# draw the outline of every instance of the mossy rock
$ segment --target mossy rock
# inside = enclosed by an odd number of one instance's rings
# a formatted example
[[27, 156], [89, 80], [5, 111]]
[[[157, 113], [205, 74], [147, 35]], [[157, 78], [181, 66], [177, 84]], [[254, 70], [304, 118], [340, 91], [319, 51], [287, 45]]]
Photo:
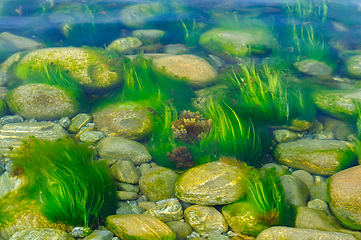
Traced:
[[303, 139], [300, 139], [295, 141], [277, 144], [274, 150], [273, 155], [276, 160], [283, 164], [293, 168], [306, 170], [307, 171], [319, 175], [331, 175], [356, 163], [356, 156], [352, 151], [347, 142], [343, 141], [335, 140], [304, 139]]
[[141, 214], [123, 214], [121, 215], [116, 215], [108, 216], [105, 223], [106, 227], [115, 234], [115, 235], [124, 240], [176, 240], [176, 234], [164, 223], [155, 217], [149, 215]]
[[90, 49], [71, 47], [62, 47], [60, 48], [48, 48], [31, 51], [22, 58], [15, 69], [15, 75], [20, 79], [25, 80], [34, 75], [44, 72], [44, 66], [50, 65], [48, 66], [58, 65], [67, 72], [71, 78], [82, 86], [86, 91], [96, 91], [110, 89], [121, 84], [122, 80], [118, 73], [102, 60], [104, 58], [95, 51]]
[[357, 89], [355, 90], [327, 90], [315, 91], [312, 95], [313, 100], [319, 110], [323, 112], [336, 118], [348, 121], [355, 121], [358, 116], [358, 112], [356, 103], [361, 103], [361, 89]]
[[98, 126], [98, 130], [102, 131], [105, 135], [110, 137], [119, 136], [134, 140], [143, 140], [147, 139], [151, 135], [154, 125], [152, 112], [148, 108], [144, 103], [140, 102], [130, 102], [124, 103], [120, 102], [118, 103], [110, 104], [103, 107], [99, 107], [94, 110], [92, 114], [93, 118], [93, 122]]
[[[14, 89], [7, 94], [6, 101], [10, 111], [27, 119], [46, 120], [54, 120], [63, 117], [72, 117], [80, 110], [80, 104], [70, 92], [63, 88], [57, 86], [45, 84], [27, 84]], [[0, 112], [1, 110], [1, 103], [0, 105]]]
[[256, 55], [262, 55], [270, 51], [272, 40], [270, 33], [266, 29], [260, 28], [254, 28], [235, 30], [231, 30], [219, 28], [215, 28], [204, 33], [200, 37], [199, 44], [207, 50], [212, 53], [218, 56], [226, 59], [231, 60], [235, 57], [240, 57]]

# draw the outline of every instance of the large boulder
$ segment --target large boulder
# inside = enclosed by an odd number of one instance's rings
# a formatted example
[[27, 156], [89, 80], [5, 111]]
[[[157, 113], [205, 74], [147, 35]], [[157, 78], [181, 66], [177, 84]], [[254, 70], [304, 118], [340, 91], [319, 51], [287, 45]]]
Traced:
[[177, 181], [175, 185], [175, 193], [178, 198], [185, 202], [201, 205], [222, 205], [231, 203], [238, 200], [246, 195], [246, 187], [244, 183], [248, 170], [244, 165], [237, 165], [232, 162], [222, 161], [212, 162], [199, 166], [190, 169], [181, 176]]
[[328, 186], [328, 196], [329, 206], [331, 210], [344, 227], [355, 230], [361, 230], [361, 166], [356, 166], [351, 168], [344, 170], [335, 174], [329, 179]]
[[121, 79], [118, 73], [111, 69], [109, 65], [102, 60], [102, 56], [95, 51], [90, 49], [71, 47], [61, 47], [57, 48], [46, 48], [32, 51], [26, 54], [19, 62], [15, 70], [16, 76], [25, 81], [31, 75], [43, 72], [46, 65], [58, 65], [67, 71], [70, 77], [82, 86], [86, 90], [91, 91], [95, 91], [107, 89], [110, 89], [121, 84]]

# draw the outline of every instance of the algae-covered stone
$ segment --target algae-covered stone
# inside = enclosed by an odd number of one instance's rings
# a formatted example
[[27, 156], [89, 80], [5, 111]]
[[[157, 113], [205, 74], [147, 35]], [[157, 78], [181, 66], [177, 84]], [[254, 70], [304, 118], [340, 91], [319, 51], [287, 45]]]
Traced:
[[182, 205], [178, 202], [180, 201], [170, 201], [150, 209], [143, 214], [148, 214], [158, 218], [159, 219], [164, 222], [174, 221], [179, 220], [183, 217], [183, 212]]
[[140, 171], [135, 167], [134, 163], [130, 160], [120, 160], [115, 163], [111, 168], [111, 171], [113, 178], [121, 182], [129, 183], [134, 184], [138, 183], [139, 179], [141, 175]]
[[141, 103], [129, 102], [127, 103], [119, 103], [111, 104], [102, 108], [95, 109], [92, 114], [93, 118], [93, 122], [98, 126], [98, 130], [102, 131], [106, 136], [110, 137], [119, 136], [134, 140], [144, 140], [148, 138], [151, 134], [153, 129], [153, 116], [151, 111], [144, 105]]
[[187, 223], [183, 221], [169, 221], [171, 222], [166, 222], [167, 226], [170, 227], [171, 230], [176, 233], [176, 240], [179, 240], [186, 239], [186, 237], [192, 233], [192, 227]]
[[58, 124], [50, 122], [27, 122], [23, 123], [10, 123], [3, 126], [0, 130], [0, 154], [7, 155], [11, 148], [18, 148], [22, 144], [22, 140], [28, 138], [32, 136], [36, 137], [37, 139], [53, 141], [68, 136], [68, 134], [66, 130]]
[[357, 78], [361, 78], [361, 55], [356, 55], [351, 57], [346, 60], [346, 66], [345, 68], [347, 73], [352, 77]]
[[59, 66], [67, 71], [70, 77], [81, 85], [85, 89], [89, 91], [95, 91], [107, 89], [110, 89], [121, 84], [122, 81], [118, 73], [115, 72], [107, 63], [103, 62], [102, 57], [96, 52], [90, 49], [71, 47], [64, 47], [60, 48], [48, 48], [31, 51], [22, 58], [15, 69], [16, 76], [25, 81], [30, 76], [44, 71], [44, 66], [54, 64]]
[[253, 205], [253, 204], [246, 201], [240, 201], [224, 206], [222, 209], [222, 213], [227, 223], [234, 232], [245, 235], [257, 236], [260, 232], [269, 227], [260, 219], [260, 215]]
[[312, 229], [303, 229], [286, 227], [276, 226], [267, 229], [263, 231], [257, 236], [256, 240], [278, 240], [282, 239], [293, 240], [317, 240], [322, 239], [343, 240], [356, 240], [356, 238], [350, 234], [340, 233], [336, 232], [324, 231]]
[[312, 209], [308, 207], [298, 207], [296, 216], [295, 227], [303, 229], [315, 229], [320, 230], [346, 233], [354, 235], [357, 239], [361, 239], [361, 234], [360, 232], [348, 230], [343, 228], [335, 217], [331, 214], [320, 210]]
[[360, 88], [355, 90], [325, 90], [315, 91], [312, 96], [314, 102], [319, 110], [332, 116], [344, 120], [354, 120], [358, 117], [358, 113], [357, 104], [361, 102], [361, 92]]
[[263, 54], [270, 50], [272, 38], [268, 31], [262, 28], [257, 28], [234, 30], [223, 29], [219, 28], [215, 28], [206, 32], [201, 35], [199, 40], [199, 44], [210, 52], [223, 58], [227, 59], [231, 59], [234, 57], [242, 57], [248, 55], [259, 54]]
[[220, 161], [216, 161], [192, 168], [183, 174], [177, 181], [175, 185], [175, 193], [177, 197], [183, 201], [200, 205], [219, 205], [232, 203], [245, 196], [246, 187], [243, 182], [247, 179], [245, 175], [248, 171], [248, 169], [242, 165], [233, 164], [232, 162]]
[[274, 149], [273, 155], [279, 162], [293, 168], [306, 170], [308, 172], [320, 175], [331, 175], [354, 164], [356, 160], [356, 156], [345, 141], [331, 140], [305, 139], [300, 139], [295, 141], [278, 144]]
[[109, 50], [113, 50], [121, 53], [129, 51], [137, 48], [141, 46], [142, 44], [142, 43], [138, 38], [134, 37], [127, 37], [125, 38], [120, 38], [113, 41], [108, 45], [107, 49]]
[[333, 71], [332, 67], [328, 66], [326, 63], [322, 62], [312, 59], [307, 59], [299, 62], [297, 62], [294, 64], [297, 69], [301, 72], [311, 75], [316, 76], [329, 76], [331, 75]]
[[160, 2], [148, 2], [150, 3], [145, 3], [139, 4], [129, 5], [125, 7], [120, 11], [119, 16], [120, 20], [125, 26], [133, 28], [143, 28], [148, 26], [146, 25], [151, 25], [152, 21], [157, 21], [157, 17], [162, 16], [166, 11], [166, 7]]
[[147, 196], [150, 201], [157, 201], [165, 199], [173, 198], [175, 197], [174, 192], [174, 184], [178, 175], [177, 173], [170, 169], [162, 167], [152, 167], [142, 175], [139, 181], [139, 185], [141, 192]]
[[23, 117], [29, 119], [33, 118], [39, 120], [54, 120], [63, 117], [71, 117], [79, 111], [80, 105], [79, 103], [73, 95], [65, 89], [57, 86], [44, 84], [27, 84], [16, 88], [9, 92], [6, 98], [6, 101], [10, 111]]
[[12, 240], [53, 240], [57, 239], [66, 240], [75, 240], [72, 236], [67, 233], [63, 231], [58, 229], [42, 228], [36, 228], [32, 229], [28, 229], [17, 232], [9, 239]]
[[163, 36], [165, 35], [165, 31], [156, 29], [140, 29], [132, 31], [132, 35], [135, 37], [136, 37], [145, 44], [158, 43]]
[[341, 224], [347, 228], [355, 230], [361, 230], [361, 166], [357, 166], [342, 171], [335, 174], [329, 179], [328, 184], [328, 200], [330, 209], [337, 218], [341, 223]]
[[203, 237], [207, 237], [212, 234], [217, 233], [222, 233], [228, 230], [228, 226], [222, 214], [213, 207], [210, 207], [195, 205], [187, 208], [184, 212], [184, 220], [191, 225], [193, 229]]
[[121, 137], [108, 137], [103, 139], [98, 143], [97, 148], [98, 153], [101, 158], [113, 158], [123, 160], [131, 160], [136, 165], [140, 165], [147, 162], [151, 161], [152, 158], [145, 146], [138, 142]]
[[199, 57], [194, 55], [187, 54], [185, 55], [172, 55], [154, 59], [153, 61], [155, 69], [173, 77], [180, 78], [184, 78], [190, 86], [195, 87], [203, 87], [209, 85], [214, 82], [217, 75], [217, 71], [205, 60]]
[[176, 234], [164, 223], [158, 219], [154, 217], [149, 215], [139, 214], [125, 214], [123, 215], [113, 215], [106, 218], [105, 224], [107, 228], [120, 238], [124, 240], [173, 240], [176, 238]]
[[84, 240], [111, 240], [114, 236], [114, 235], [111, 231], [107, 230], [95, 230], [89, 235], [84, 238]]

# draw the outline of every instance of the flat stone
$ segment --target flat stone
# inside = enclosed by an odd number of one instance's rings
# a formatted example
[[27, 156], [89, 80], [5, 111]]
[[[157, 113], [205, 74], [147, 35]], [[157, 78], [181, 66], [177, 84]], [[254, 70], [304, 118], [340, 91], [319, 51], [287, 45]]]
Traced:
[[273, 151], [274, 158], [281, 163], [293, 168], [305, 170], [311, 173], [321, 175], [331, 175], [354, 164], [356, 160], [356, 156], [352, 151], [347, 142], [344, 141], [332, 140], [304, 139], [300, 139], [295, 141], [277, 144]]
[[6, 157], [11, 148], [18, 148], [22, 144], [22, 140], [33, 136], [41, 140], [45, 140], [54, 141], [61, 138], [68, 136], [68, 134], [66, 130], [58, 124], [50, 122], [26, 122], [22, 123], [12, 123], [4, 125], [0, 130], [0, 153]]
[[293, 172], [292, 171], [292, 175], [298, 177], [301, 181], [305, 183], [309, 190], [311, 189], [315, 182], [313, 177], [309, 172], [302, 170], [297, 170]]
[[140, 214], [125, 214], [123, 215], [112, 215], [107, 217], [105, 223], [106, 227], [121, 239], [136, 239], [159, 240], [173, 240], [176, 238], [176, 234], [172, 232], [170, 228], [164, 223], [158, 219], [150, 215]]
[[114, 235], [111, 231], [107, 230], [96, 230], [82, 240], [113, 240], [111, 239], [115, 236]]
[[177, 201], [172, 201], [157, 206], [146, 211], [144, 214], [148, 214], [158, 218], [159, 219], [164, 222], [174, 221], [179, 220], [183, 218], [183, 212], [182, 205]]
[[217, 71], [205, 60], [197, 56], [188, 54], [186, 55], [173, 55], [154, 59], [153, 61], [155, 69], [166, 74], [180, 79], [185, 78], [188, 84], [193, 87], [203, 87], [209, 85], [214, 82], [217, 75]]
[[322, 211], [313, 209], [306, 207], [298, 207], [297, 210], [295, 225], [296, 228], [307, 229], [313, 229], [325, 231], [338, 232], [350, 234], [354, 236], [358, 239], [361, 239], [361, 232], [353, 231], [343, 228], [335, 217], [331, 213], [327, 213]]
[[92, 116], [88, 114], [84, 113], [79, 113], [81, 114], [78, 114], [72, 118], [70, 124], [68, 128], [68, 131], [72, 133], [76, 133], [84, 126], [92, 120]]
[[246, 195], [244, 182], [246, 179], [245, 173], [249, 170], [242, 165], [232, 164], [225, 161], [215, 161], [217, 162], [212, 162], [192, 168], [185, 172], [177, 181], [175, 185], [175, 195], [181, 200], [185, 202], [201, 205], [222, 205], [234, 202]]
[[139, 186], [127, 183], [120, 182], [116, 182], [116, 187], [117, 185], [118, 190], [132, 192], [138, 193], [139, 191]]
[[297, 62], [294, 64], [297, 69], [301, 72], [305, 73], [309, 75], [318, 76], [329, 76], [332, 74], [333, 70], [331, 67], [326, 64], [326, 63], [311, 59], [307, 59], [299, 62]]
[[126, 205], [121, 207], [120, 207], [116, 210], [116, 214], [118, 215], [123, 214], [143, 214], [145, 211], [142, 207], [138, 206], [130, 205]]
[[147, 149], [144, 145], [138, 142], [128, 139], [121, 137], [106, 137], [99, 142], [97, 146], [98, 155], [102, 158], [111, 158], [123, 160], [130, 160], [136, 165], [140, 165], [144, 163], [148, 162], [152, 160], [152, 158]]
[[341, 224], [347, 228], [355, 230], [361, 230], [361, 166], [359, 165], [354, 167], [346, 169], [331, 176], [328, 182], [328, 200], [330, 209], [337, 218], [341, 223]]
[[12, 240], [52, 240], [56, 239], [67, 240], [75, 240], [72, 236], [67, 233], [63, 231], [58, 229], [40, 228], [36, 228], [32, 229], [28, 229], [17, 232], [9, 239]]
[[210, 207], [195, 205], [187, 208], [184, 212], [184, 218], [189, 225], [198, 233], [203, 237], [207, 237], [212, 234], [217, 233], [222, 233], [228, 231], [228, 226], [222, 214], [213, 207]]
[[138, 198], [138, 194], [134, 192], [122, 191], [117, 191], [117, 199], [121, 201], [130, 200], [134, 200]]
[[256, 240], [277, 240], [281, 239], [294, 240], [317, 240], [322, 239], [343, 240], [356, 240], [356, 238], [350, 234], [341, 233], [325, 231], [310, 229], [304, 229], [285, 227], [281, 227], [275, 226], [277, 227], [272, 227], [267, 229], [263, 231], [257, 236]]
[[279, 143], [283, 142], [287, 142], [292, 141], [298, 138], [298, 135], [294, 132], [290, 130], [286, 129], [277, 129], [273, 131], [272, 130], [272, 135], [275, 141], [277, 141]]

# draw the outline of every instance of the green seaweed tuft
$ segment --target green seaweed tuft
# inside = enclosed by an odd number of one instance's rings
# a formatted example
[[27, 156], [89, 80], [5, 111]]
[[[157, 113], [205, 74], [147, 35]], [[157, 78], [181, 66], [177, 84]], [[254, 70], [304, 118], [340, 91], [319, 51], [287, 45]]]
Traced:
[[33, 138], [27, 141], [17, 150], [15, 150], [10, 154], [14, 161], [14, 170], [21, 173], [26, 178], [26, 184], [18, 190], [20, 198], [16, 201], [26, 201], [35, 202], [41, 213], [51, 221], [55, 223], [61, 222], [70, 225], [81, 225], [86, 227], [98, 220], [101, 220], [113, 212], [116, 206], [116, 192], [113, 181], [107, 171], [107, 164], [103, 161], [93, 161], [94, 150], [85, 144], [77, 144], [70, 138], [61, 139], [53, 142]]

